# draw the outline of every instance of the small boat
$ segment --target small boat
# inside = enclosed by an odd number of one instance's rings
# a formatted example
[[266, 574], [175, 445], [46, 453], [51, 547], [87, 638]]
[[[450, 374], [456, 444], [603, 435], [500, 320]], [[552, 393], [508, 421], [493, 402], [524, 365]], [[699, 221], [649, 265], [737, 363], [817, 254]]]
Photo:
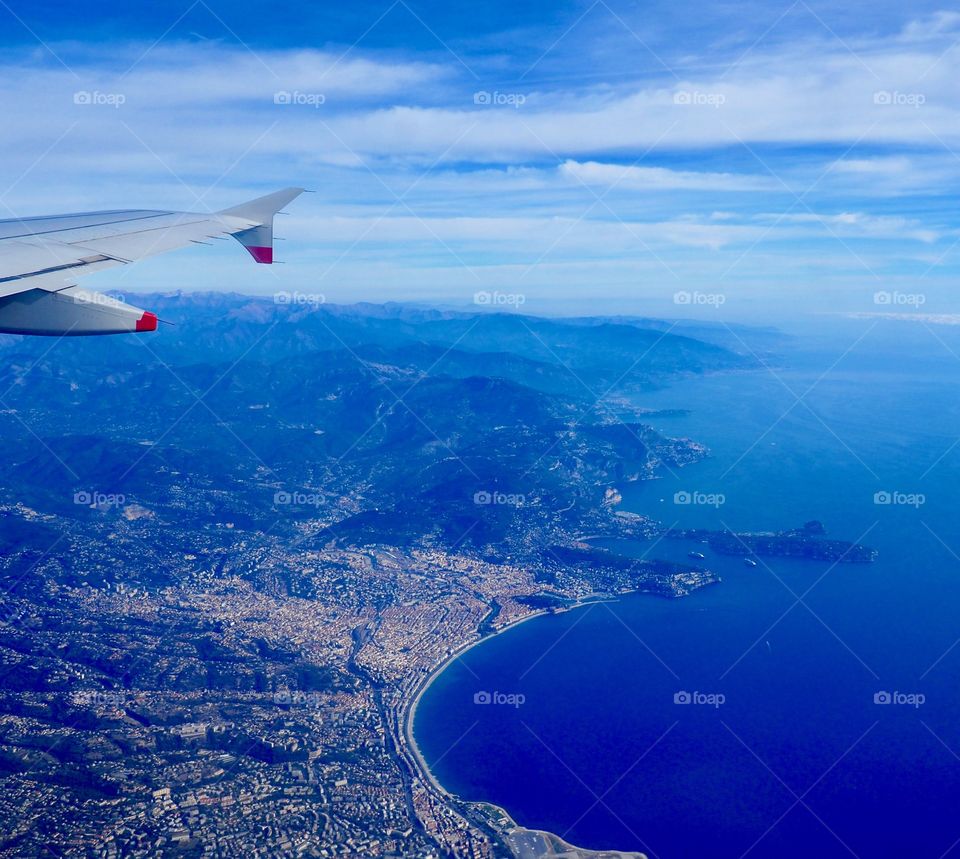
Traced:
[[752, 567], [756, 567], [758, 563], [754, 560], [750, 558], [744, 558], [744, 563], [748, 566]]
[[704, 553], [696, 551], [692, 551], [688, 553], [688, 557], [695, 559], [701, 559], [699, 560], [705, 559]]

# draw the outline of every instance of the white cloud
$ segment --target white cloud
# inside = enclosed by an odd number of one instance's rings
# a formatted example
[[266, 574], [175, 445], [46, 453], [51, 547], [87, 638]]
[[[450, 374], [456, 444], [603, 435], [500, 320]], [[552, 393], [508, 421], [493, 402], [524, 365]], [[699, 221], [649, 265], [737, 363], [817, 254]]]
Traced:
[[766, 176], [753, 176], [746, 174], [720, 173], [674, 170], [661, 167], [635, 166], [625, 166], [594, 161], [582, 162], [567, 160], [559, 167], [561, 174], [584, 184], [636, 190], [696, 190], [719, 191], [760, 191], [781, 190], [780, 184]]
[[[254, 55], [242, 50], [189, 44], [160, 47], [125, 75], [137, 52], [72, 64], [78, 77], [51, 64], [25, 71], [20, 62], [0, 66], [0, 100], [13, 144], [49, 142], [73, 118], [87, 125], [92, 113], [73, 110], [72, 95], [79, 89], [122, 94], [127, 101], [114, 115], [100, 110], [95, 118], [102, 126], [84, 129], [92, 144], [114, 140], [117, 121], [149, 125], [151, 142], [194, 153], [253, 136], [252, 131], [278, 123], [269, 143], [273, 151], [310, 162], [331, 163], [361, 157], [373, 160], [466, 161], [482, 164], [572, 160], [589, 165], [600, 153], [638, 155], [650, 147], [695, 149], [788, 142], [804, 144], [905, 143], [935, 148], [960, 144], [960, 96], [954, 83], [960, 74], [960, 51], [944, 51], [939, 44], [909, 45], [876, 43], [855, 57], [835, 43], [822, 42], [817, 53], [756, 54], [727, 74], [704, 74], [676, 83], [532, 94], [521, 107], [477, 106], [462, 84], [456, 84], [453, 68], [415, 62], [398, 62], [312, 51], [273, 51]], [[324, 95], [323, 106], [276, 106], [273, 94], [282, 91]], [[629, 181], [657, 183], [657, 175], [637, 173]], [[717, 176], [714, 183], [738, 181]]]
[[561, 257], [573, 252], [595, 256], [643, 252], [650, 247], [664, 245], [713, 249], [758, 240], [766, 230], [756, 225], [704, 223], [689, 219], [649, 222], [616, 219], [592, 220], [573, 217], [421, 217], [398, 215], [385, 217], [317, 217], [299, 220], [298, 232], [317, 237], [317, 243], [384, 245], [396, 244], [402, 254], [414, 241], [435, 245], [441, 241], [456, 247], [517, 252], [533, 261], [546, 251]]
[[960, 12], [942, 10], [924, 18], [911, 21], [906, 24], [901, 33], [903, 39], [909, 41], [926, 41], [932, 38], [937, 38], [947, 34], [955, 34], [960, 28]]
[[[223, 45], [165, 44], [131, 67], [144, 46], [128, 46], [111, 54], [62, 50], [76, 75], [46, 59], [10, 57], [0, 63], [0, 107], [6, 120], [0, 148], [6, 174], [0, 201], [18, 214], [143, 205], [198, 209], [223, 207], [274, 185], [303, 184], [321, 192], [300, 202], [286, 227], [289, 255], [327, 265], [360, 240], [335, 269], [351, 284], [401, 268], [405, 284], [420, 275], [436, 286], [460, 266], [454, 255], [468, 256], [473, 268], [510, 280], [545, 253], [537, 272], [568, 286], [598, 266], [627, 280], [636, 268], [665, 274], [664, 264], [707, 285], [737, 264], [731, 277], [799, 278], [797, 271], [842, 277], [864, 266], [834, 240], [887, 240], [870, 244], [870, 267], [905, 261], [916, 247], [955, 233], [956, 223], [925, 224], [927, 216], [895, 217], [873, 200], [905, 191], [939, 194], [960, 176], [960, 115], [960, 51], [947, 51], [959, 17], [952, 13], [905, 28], [899, 37], [855, 43], [856, 56], [831, 39], [756, 51], [727, 73], [691, 71], [682, 83], [665, 78], [527, 93], [519, 107], [473, 104], [477, 86], [453, 60], [445, 66], [353, 52], [343, 57], [320, 50], [271, 51], [257, 55]], [[121, 106], [74, 104], [78, 90], [124, 95]], [[323, 94], [323, 103], [275, 104], [276, 92]], [[786, 218], [777, 213], [819, 178], [807, 214], [799, 204]], [[602, 205], [588, 211], [597, 194], [612, 190]]]
[[915, 171], [916, 167], [915, 160], [905, 156], [884, 156], [869, 158], [846, 158], [835, 161], [831, 166], [832, 171], [843, 173], [849, 173], [874, 177], [879, 176], [888, 177], [909, 174]]
[[802, 224], [821, 224], [836, 235], [869, 238], [906, 239], [930, 243], [937, 241], [941, 236], [940, 232], [924, 227], [915, 220], [894, 216], [879, 216], [858, 212], [844, 212], [833, 214], [807, 212], [781, 215], [769, 214], [760, 216], [760, 219], [775, 222]]
[[[253, 54], [221, 46], [181, 44], [156, 49], [124, 75], [138, 54], [132, 47], [113, 58], [98, 57], [71, 63], [78, 76], [54, 64], [25, 69], [19, 61], [0, 66], [0, 104], [7, 126], [0, 150], [8, 165], [43, 152], [74, 122], [70, 154], [79, 159], [98, 156], [105, 173], [147, 147], [180, 175], [200, 170], [226, 152], [236, 159], [268, 129], [256, 152], [297, 165], [429, 165], [438, 160], [451, 165], [562, 164], [567, 175], [595, 185], [619, 181], [628, 188], [673, 188], [681, 190], [770, 190], [784, 166], [759, 152], [767, 144], [908, 145], [939, 149], [960, 145], [960, 51], [943, 51], [940, 45], [873, 44], [856, 57], [835, 43], [823, 42], [818, 53], [755, 54], [725, 75], [705, 74], [676, 83], [531, 94], [521, 107], [478, 106], [452, 67], [301, 50]], [[652, 147], [654, 152], [746, 146], [759, 156], [748, 173], [672, 170], [662, 166], [616, 167], [609, 159], [628, 160]], [[81, 90], [123, 95], [124, 104], [116, 109], [73, 105], [74, 94]], [[277, 92], [324, 96], [321, 104], [274, 105]], [[141, 161], [130, 161], [131, 171], [143, 169]], [[62, 147], [47, 160], [64, 157]]]

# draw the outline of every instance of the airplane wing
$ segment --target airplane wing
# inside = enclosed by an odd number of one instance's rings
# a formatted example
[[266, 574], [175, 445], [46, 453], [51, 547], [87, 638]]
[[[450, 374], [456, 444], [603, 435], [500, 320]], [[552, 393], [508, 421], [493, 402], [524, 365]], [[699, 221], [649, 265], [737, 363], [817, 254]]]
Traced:
[[66, 336], [151, 331], [157, 329], [157, 316], [97, 292], [82, 289], [73, 281], [86, 275], [193, 244], [207, 244], [207, 239], [234, 236], [259, 264], [273, 263], [273, 215], [302, 193], [302, 188], [289, 188], [216, 213], [205, 214], [144, 210], [109, 211], [0, 221], [0, 333]]

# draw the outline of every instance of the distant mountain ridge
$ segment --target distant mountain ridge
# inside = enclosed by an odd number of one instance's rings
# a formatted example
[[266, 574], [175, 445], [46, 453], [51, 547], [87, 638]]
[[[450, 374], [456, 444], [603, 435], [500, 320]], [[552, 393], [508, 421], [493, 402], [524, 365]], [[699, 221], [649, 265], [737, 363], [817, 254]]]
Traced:
[[[115, 338], [105, 340], [69, 338], [70, 351], [90, 367], [106, 364], [118, 370], [126, 363], [142, 365], [146, 353], [177, 367], [189, 362], [234, 360], [247, 357], [268, 361], [305, 353], [376, 346], [385, 349], [408, 348], [454, 350], [462, 367], [465, 355], [511, 355], [504, 373], [518, 382], [536, 382], [541, 375], [551, 384], [551, 372], [559, 368], [570, 382], [570, 369], [584, 376], [584, 381], [642, 387], [659, 383], [678, 373], [698, 373], [755, 366], [756, 360], [747, 348], [731, 349], [676, 333], [661, 323], [648, 327], [605, 321], [589, 324], [583, 319], [549, 319], [516, 313], [431, 311], [398, 305], [329, 305], [310, 301], [311, 296], [287, 296], [285, 300], [220, 293], [178, 294], [137, 297], [172, 325], [161, 326], [161, 335], [143, 341]], [[37, 357], [50, 348], [50, 341], [0, 337], [0, 354]], [[494, 357], [476, 358], [479, 370], [489, 369]], [[524, 360], [543, 366], [516, 366]]]
[[[281, 511], [288, 521], [323, 516], [331, 539], [366, 542], [388, 533], [397, 543], [429, 537], [447, 545], [468, 530], [476, 546], [524, 540], [540, 529], [551, 543], [578, 529], [601, 530], [610, 523], [603, 494], [616, 482], [640, 479], [703, 455], [694, 443], [666, 439], [642, 423], [638, 411], [625, 405], [624, 396], [682, 375], [753, 367], [753, 359], [685, 336], [605, 322], [595, 325], [499, 313], [463, 314], [395, 307], [302, 305], [224, 294], [158, 296], [152, 306], [175, 325], [150, 338], [5, 339], [0, 346], [0, 389], [6, 411], [0, 423], [12, 445], [0, 468], [7, 498], [78, 517], [89, 514], [74, 505], [74, 493], [93, 489], [130, 500], [163, 519], [183, 515], [184, 494], [193, 496], [191, 515], [199, 522], [228, 520], [251, 529], [277, 515], [276, 493], [308, 494], [312, 503], [290, 505]], [[476, 504], [486, 492], [524, 499], [517, 505]]]

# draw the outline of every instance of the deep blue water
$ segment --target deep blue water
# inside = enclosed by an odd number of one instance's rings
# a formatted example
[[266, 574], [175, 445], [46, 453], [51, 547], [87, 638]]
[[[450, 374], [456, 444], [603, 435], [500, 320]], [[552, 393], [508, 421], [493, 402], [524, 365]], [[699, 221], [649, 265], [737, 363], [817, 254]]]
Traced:
[[[669, 524], [759, 529], [792, 527], [816, 517], [833, 537], [864, 541], [881, 552], [870, 566], [771, 560], [755, 569], [704, 550], [724, 581], [679, 601], [638, 595], [528, 622], [471, 650], [441, 676], [422, 701], [415, 728], [419, 744], [442, 784], [465, 798], [502, 804], [521, 825], [551, 830], [584, 847], [644, 850], [663, 859], [695, 857], [960, 856], [960, 818], [960, 643], [960, 518], [957, 514], [960, 439], [960, 362], [953, 332], [885, 329], [872, 332], [823, 376], [864, 329], [851, 327], [802, 339], [783, 355], [779, 379], [763, 372], [689, 380], [641, 400], [649, 408], [692, 408], [690, 416], [650, 420], [666, 434], [691, 436], [710, 445], [712, 457], [671, 476], [624, 490], [626, 508], [653, 513]], [[674, 492], [722, 493], [727, 500], [718, 508], [675, 505]], [[522, 706], [477, 705], [473, 696], [480, 690], [523, 694]], [[924, 494], [921, 507], [874, 504], [878, 491]], [[721, 705], [674, 703], [680, 691], [724, 695]], [[921, 705], [874, 703], [877, 692], [925, 695]], [[661, 542], [651, 556], [684, 558], [691, 546]], [[801, 405], [784, 385], [800, 396], [816, 383]], [[648, 545], [619, 546], [640, 555]]]

